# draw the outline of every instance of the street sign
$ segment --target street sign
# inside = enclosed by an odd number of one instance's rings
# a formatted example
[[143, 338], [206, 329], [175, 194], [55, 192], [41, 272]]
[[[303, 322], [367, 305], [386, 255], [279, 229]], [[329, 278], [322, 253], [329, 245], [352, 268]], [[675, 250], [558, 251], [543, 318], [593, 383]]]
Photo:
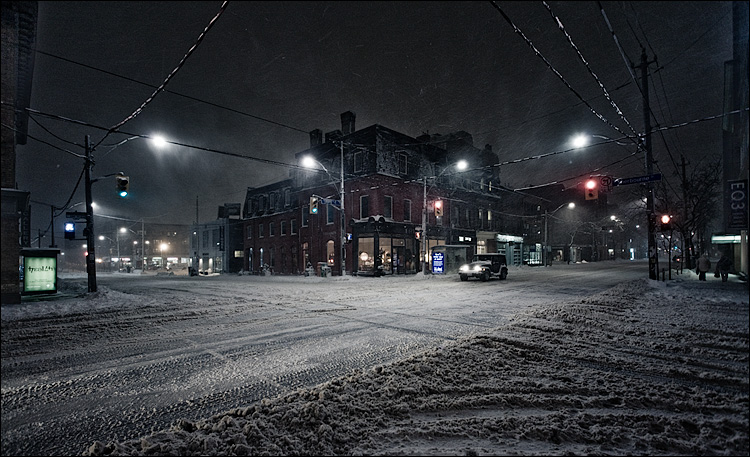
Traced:
[[85, 212], [71, 211], [73, 212], [66, 212], [66, 217], [72, 219], [76, 219], [76, 220], [80, 219], [84, 219], [87, 217], [87, 213]]
[[335, 206], [341, 206], [340, 204], [340, 200], [339, 200], [320, 198], [319, 201], [322, 204], [331, 204]]
[[626, 178], [622, 179], [615, 179], [614, 184], [615, 186], [631, 184], [648, 182], [657, 181], [661, 181], [661, 174], [659, 173], [650, 175], [637, 177]]

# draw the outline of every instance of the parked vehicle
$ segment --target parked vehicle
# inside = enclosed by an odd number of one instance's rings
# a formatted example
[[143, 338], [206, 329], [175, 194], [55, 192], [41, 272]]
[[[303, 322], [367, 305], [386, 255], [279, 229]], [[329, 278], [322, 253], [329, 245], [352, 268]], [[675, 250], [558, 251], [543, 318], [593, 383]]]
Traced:
[[470, 264], [462, 265], [459, 270], [459, 276], [462, 282], [472, 278], [477, 278], [482, 281], [486, 281], [493, 277], [506, 280], [508, 272], [506, 257], [504, 254], [476, 254]]

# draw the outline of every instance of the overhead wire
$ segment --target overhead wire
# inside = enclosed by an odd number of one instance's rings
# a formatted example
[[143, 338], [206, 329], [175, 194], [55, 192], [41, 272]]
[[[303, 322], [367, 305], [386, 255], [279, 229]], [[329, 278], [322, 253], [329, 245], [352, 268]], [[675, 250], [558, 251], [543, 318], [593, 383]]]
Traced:
[[[163, 92], [185, 98], [189, 100], [197, 102], [225, 110], [244, 116], [302, 133], [308, 133], [308, 131], [286, 124], [265, 118], [242, 111], [196, 97], [164, 88]], [[35, 49], [37, 53], [61, 60], [72, 64], [77, 65], [128, 81], [154, 89], [159, 88], [157, 86], [106, 70], [49, 53]]]
[[590, 65], [574, 42], [572, 38], [565, 28], [560, 18], [552, 12], [551, 8], [547, 2], [543, 0], [542, 4], [546, 7], [552, 18], [557, 24], [558, 28], [564, 35], [571, 46], [575, 51], [589, 73], [598, 84], [604, 95], [616, 112], [629, 128], [633, 134], [637, 137], [637, 133], [617, 104], [612, 99], [609, 93], [604, 85], [593, 70]]
[[100, 144], [112, 133], [116, 132], [125, 124], [140, 114], [143, 110], [165, 87], [183, 66], [187, 60], [197, 48], [203, 40], [208, 32], [214, 25], [218, 19], [226, 9], [228, 2], [224, 1], [216, 15], [211, 20], [201, 33], [194, 44], [186, 53], [178, 64], [155, 91], [132, 113], [124, 119], [115, 125], [109, 128], [107, 134], [92, 148], [94, 149]]
[[578, 99], [582, 101], [597, 118], [621, 134], [637, 144], [637, 139], [631, 138], [617, 126], [613, 124], [602, 115], [595, 110], [570, 84], [539, 50], [534, 45], [532, 42], [500, 7], [498, 6], [496, 1], [491, 0], [491, 4], [495, 7], [508, 24], [513, 28], [514, 32], [520, 36], [532, 50], [563, 83]]

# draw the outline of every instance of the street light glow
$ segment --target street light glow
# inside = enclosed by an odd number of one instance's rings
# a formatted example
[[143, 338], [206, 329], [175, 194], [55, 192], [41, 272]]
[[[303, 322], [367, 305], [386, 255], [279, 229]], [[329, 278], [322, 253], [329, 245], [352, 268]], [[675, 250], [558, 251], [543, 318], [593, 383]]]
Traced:
[[166, 147], [168, 143], [164, 137], [160, 135], [156, 135], [152, 138], [152, 142], [157, 148], [161, 149]]
[[468, 168], [468, 162], [465, 160], [459, 160], [456, 164], [456, 168], [461, 171], [462, 171]]
[[582, 134], [580, 134], [575, 136], [572, 140], [572, 144], [574, 148], [582, 148], [588, 145], [589, 143], [589, 136]]

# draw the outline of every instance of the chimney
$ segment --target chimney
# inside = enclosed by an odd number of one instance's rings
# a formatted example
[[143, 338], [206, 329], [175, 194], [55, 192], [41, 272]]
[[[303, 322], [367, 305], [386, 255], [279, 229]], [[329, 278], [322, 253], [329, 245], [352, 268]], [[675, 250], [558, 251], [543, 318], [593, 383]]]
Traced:
[[309, 136], [310, 134], [310, 147], [312, 148], [321, 144], [322, 144], [323, 133], [320, 129], [317, 129], [310, 131]]
[[353, 133], [355, 130], [355, 122], [356, 114], [350, 111], [348, 111], [341, 114], [341, 119], [342, 131], [343, 135], [347, 135]]

